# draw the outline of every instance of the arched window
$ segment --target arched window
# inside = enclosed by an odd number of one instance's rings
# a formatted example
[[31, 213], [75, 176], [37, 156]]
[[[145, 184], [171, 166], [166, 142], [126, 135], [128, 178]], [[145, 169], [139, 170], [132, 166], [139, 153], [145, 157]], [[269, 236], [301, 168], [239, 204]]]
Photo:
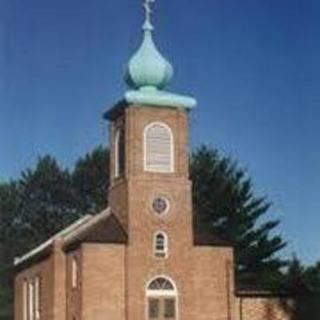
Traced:
[[158, 122], [149, 124], [144, 131], [144, 167], [145, 171], [169, 173], [174, 171], [174, 156], [173, 137], [171, 129], [165, 124]]
[[154, 256], [158, 258], [167, 258], [168, 256], [168, 238], [165, 232], [156, 232], [154, 236]]
[[123, 128], [119, 128], [116, 130], [115, 137], [114, 152], [115, 158], [114, 156], [115, 166], [115, 171], [114, 169], [115, 178], [118, 178], [124, 175], [125, 167], [125, 133]]
[[148, 316], [148, 320], [166, 319], [171, 320], [177, 320], [177, 290], [175, 285], [172, 280], [164, 276], [160, 276], [150, 281], [147, 287], [146, 293], [148, 306], [147, 312]]

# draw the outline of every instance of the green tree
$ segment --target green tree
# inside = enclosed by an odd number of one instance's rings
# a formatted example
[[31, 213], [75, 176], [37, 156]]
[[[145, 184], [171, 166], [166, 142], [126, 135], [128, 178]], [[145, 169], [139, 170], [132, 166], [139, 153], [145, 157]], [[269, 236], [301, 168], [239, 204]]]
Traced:
[[12, 319], [13, 314], [12, 309], [13, 296], [12, 295], [13, 277], [12, 262], [13, 264], [14, 253], [19, 246], [18, 240], [15, 236], [14, 229], [14, 222], [17, 215], [19, 202], [17, 196], [17, 189], [15, 183], [4, 183], [0, 185], [0, 319], [6, 320], [8, 319]]
[[281, 276], [281, 268], [285, 263], [277, 254], [286, 244], [279, 235], [274, 235], [274, 231], [279, 224], [277, 220], [268, 219], [267, 214], [270, 208], [270, 204], [265, 197], [255, 196], [252, 181], [246, 172], [237, 163], [226, 157], [221, 156], [218, 151], [206, 146], [201, 146], [191, 156], [191, 176], [193, 183], [194, 225], [196, 232], [209, 232], [228, 239], [234, 244], [235, 250], [236, 272], [239, 281], [258, 285], [272, 288], [278, 283]]
[[298, 259], [294, 257], [289, 264], [288, 270], [284, 276], [283, 281], [283, 288], [287, 291], [293, 294], [296, 300], [295, 307], [294, 320], [303, 320], [307, 319], [312, 320], [318, 320], [320, 317], [319, 300], [320, 302], [320, 262], [319, 262], [313, 266], [304, 267]]
[[301, 300], [301, 307], [297, 310], [300, 310], [299, 314], [300, 316], [299, 320], [309, 319], [312, 320], [318, 320], [320, 317], [320, 310], [319, 306], [320, 296], [320, 262], [319, 262], [313, 266], [307, 267], [304, 272], [305, 280], [307, 291], [304, 295], [299, 295], [299, 304]]
[[75, 209], [76, 196], [72, 186], [70, 173], [66, 170], [62, 170], [54, 159], [49, 156], [40, 158], [35, 169], [29, 169], [24, 171], [17, 184], [18, 202], [19, 203], [14, 226], [15, 232], [25, 243], [18, 252], [20, 254], [40, 243], [69, 224], [80, 215]]
[[311, 292], [310, 291], [305, 274], [305, 268], [301, 263], [299, 259], [295, 256], [294, 256], [290, 262], [289, 260], [287, 272], [285, 274], [282, 281], [283, 281], [283, 286], [284, 290], [293, 294], [297, 296], [302, 296], [307, 295]]
[[107, 207], [107, 193], [109, 182], [109, 151], [101, 146], [99, 146], [90, 153], [87, 154], [78, 160], [72, 173], [72, 183], [77, 199], [77, 210], [81, 213], [90, 213], [95, 214]]

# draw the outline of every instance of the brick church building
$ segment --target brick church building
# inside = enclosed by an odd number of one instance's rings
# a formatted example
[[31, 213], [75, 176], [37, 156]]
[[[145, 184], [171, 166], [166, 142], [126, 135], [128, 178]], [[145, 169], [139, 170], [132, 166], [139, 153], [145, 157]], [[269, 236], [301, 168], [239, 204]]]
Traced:
[[108, 111], [105, 116], [110, 124], [110, 147], [111, 153], [109, 199], [109, 207], [95, 216], [87, 215], [25, 255], [14, 260], [17, 271], [15, 283], [15, 320], [274, 320], [290, 320], [290, 315], [282, 305], [282, 300], [265, 292], [239, 291], [235, 288], [233, 250], [231, 245], [212, 235], [193, 234], [191, 184], [188, 169], [188, 114], [196, 104], [196, 100], [191, 97], [171, 93], [165, 90], [173, 74], [173, 68], [157, 49], [153, 40], [153, 27], [150, 21], [150, 0], [145, 0], [146, 18], [143, 28], [143, 39], [141, 45], [128, 64], [126, 79], [129, 89], [125, 94], [123, 100]]

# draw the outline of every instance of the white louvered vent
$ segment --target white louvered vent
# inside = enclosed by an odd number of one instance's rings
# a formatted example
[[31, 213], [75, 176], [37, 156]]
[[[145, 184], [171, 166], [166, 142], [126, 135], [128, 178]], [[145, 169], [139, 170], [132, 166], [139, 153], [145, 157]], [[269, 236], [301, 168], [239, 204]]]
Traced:
[[146, 171], [157, 172], [173, 172], [174, 165], [173, 164], [173, 139], [171, 129], [166, 125], [162, 123], [152, 123], [146, 127], [144, 134], [144, 166]]

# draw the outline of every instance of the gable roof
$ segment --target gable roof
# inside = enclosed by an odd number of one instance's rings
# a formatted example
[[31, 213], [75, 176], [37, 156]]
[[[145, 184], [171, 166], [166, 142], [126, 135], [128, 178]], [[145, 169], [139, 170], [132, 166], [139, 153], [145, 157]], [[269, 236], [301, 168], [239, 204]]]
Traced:
[[41, 257], [49, 255], [52, 251], [54, 245], [57, 241], [61, 241], [63, 249], [68, 250], [75, 248], [83, 242], [98, 243], [120, 243], [125, 244], [127, 240], [127, 236], [125, 231], [117, 219], [113, 213], [112, 215], [110, 208], [107, 209], [96, 215], [87, 215], [79, 219], [69, 226], [56, 234], [46, 241], [24, 255], [20, 257], [16, 257], [14, 260], [14, 266], [19, 268], [23, 265], [32, 263]]
[[127, 234], [115, 215], [110, 212], [106, 215], [102, 215], [95, 221], [91, 221], [90, 225], [86, 226], [86, 227], [71, 234], [64, 239], [64, 245], [63, 247], [65, 251], [73, 250], [83, 243], [104, 243], [123, 244], [127, 244]]
[[[103, 243], [126, 244], [128, 237], [126, 231], [118, 220], [116, 216], [112, 213], [110, 208], [108, 208], [96, 215], [91, 215], [89, 214], [79, 219], [66, 228], [56, 234], [43, 243], [22, 256], [14, 258], [14, 266], [20, 269], [26, 264], [30, 265], [42, 258], [50, 255], [56, 242], [61, 240], [62, 244], [62, 247], [66, 252], [77, 248], [82, 243]], [[233, 247], [231, 242], [227, 240], [212, 234], [206, 234], [200, 233], [194, 230], [194, 245], [201, 246]]]
[[92, 215], [85, 215], [85, 216], [77, 220], [69, 226], [54, 235], [46, 241], [41, 244], [20, 257], [16, 257], [14, 260], [14, 265], [17, 266], [30, 259], [52, 246], [57, 239], [62, 238], [69, 233], [73, 232], [75, 230], [89, 221], [92, 217]]
[[222, 237], [220, 235], [218, 236], [212, 233], [201, 232], [194, 229], [193, 234], [194, 240], [194, 245], [199, 246], [206, 246], [225, 247], [234, 247], [233, 243], [229, 240]]

